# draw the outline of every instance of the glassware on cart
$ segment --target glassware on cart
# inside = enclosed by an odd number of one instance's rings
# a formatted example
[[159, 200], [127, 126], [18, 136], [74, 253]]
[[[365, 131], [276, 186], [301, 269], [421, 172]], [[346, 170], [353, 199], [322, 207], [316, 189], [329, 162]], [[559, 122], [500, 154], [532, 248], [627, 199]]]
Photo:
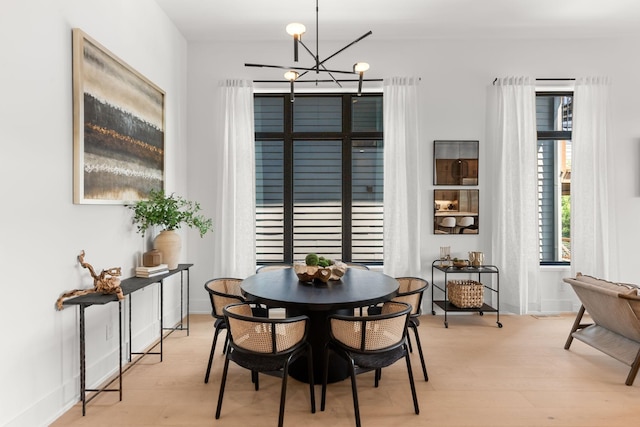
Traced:
[[450, 264], [450, 246], [442, 246], [444, 247], [440, 247], [440, 267], [448, 267]]
[[483, 252], [473, 251], [469, 253], [469, 261], [471, 265], [471, 266], [476, 267], [482, 266], [484, 263], [484, 256]]

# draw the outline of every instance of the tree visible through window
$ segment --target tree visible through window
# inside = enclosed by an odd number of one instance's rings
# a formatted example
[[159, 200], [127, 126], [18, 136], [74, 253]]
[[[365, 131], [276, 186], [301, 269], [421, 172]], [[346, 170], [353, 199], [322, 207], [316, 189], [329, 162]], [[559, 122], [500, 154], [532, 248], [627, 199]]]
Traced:
[[573, 92], [538, 92], [536, 98], [536, 108], [538, 160], [538, 188], [540, 260], [541, 264], [563, 264], [571, 261], [571, 243], [570, 222], [571, 214], [570, 199], [571, 177], [571, 152]]
[[290, 102], [289, 94], [256, 94], [254, 99], [256, 159], [256, 240], [257, 260], [258, 264], [290, 262], [303, 260], [306, 254], [312, 252], [334, 259], [367, 263], [381, 263], [383, 258], [383, 153], [382, 94], [364, 94], [360, 97], [350, 94], [312, 95], [297, 94], [294, 102]]

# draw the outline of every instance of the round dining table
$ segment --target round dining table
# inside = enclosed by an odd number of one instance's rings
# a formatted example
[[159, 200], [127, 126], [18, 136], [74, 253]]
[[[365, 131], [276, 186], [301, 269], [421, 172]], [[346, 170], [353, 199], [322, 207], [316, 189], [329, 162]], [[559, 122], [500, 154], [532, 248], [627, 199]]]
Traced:
[[[392, 299], [397, 293], [400, 284], [393, 278], [380, 272], [353, 268], [349, 268], [340, 280], [331, 280], [327, 283], [300, 282], [292, 267], [253, 275], [243, 281], [241, 287], [243, 294], [248, 301], [264, 304], [270, 307], [285, 308], [287, 317], [306, 315], [310, 320], [308, 340], [311, 344], [314, 370], [314, 383], [321, 383], [324, 366], [324, 348], [329, 338], [329, 330], [328, 317], [333, 314], [353, 315], [354, 308], [372, 305]], [[335, 382], [347, 378], [349, 374], [348, 364], [343, 359], [333, 356], [330, 357], [328, 382]], [[291, 376], [301, 381], [308, 382], [307, 373], [307, 362], [305, 358], [299, 358], [289, 369]]]

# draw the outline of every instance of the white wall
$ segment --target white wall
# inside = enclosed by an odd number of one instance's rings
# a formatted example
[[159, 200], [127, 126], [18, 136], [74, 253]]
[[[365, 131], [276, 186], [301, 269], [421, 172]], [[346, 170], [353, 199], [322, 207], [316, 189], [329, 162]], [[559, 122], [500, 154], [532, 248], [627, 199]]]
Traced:
[[[612, 144], [615, 169], [610, 173], [615, 189], [611, 208], [618, 225], [611, 229], [618, 241], [619, 258], [614, 261], [614, 268], [620, 267], [615, 279], [639, 283], [633, 267], [636, 242], [640, 239], [640, 227], [633, 221], [640, 216], [640, 147], [640, 104], [636, 99], [640, 91], [640, 81], [637, 77], [640, 59], [631, 53], [640, 39], [551, 39], [529, 40], [507, 39], [433, 40], [402, 42], [376, 40], [375, 34], [339, 55], [330, 66], [335, 69], [347, 68], [356, 60], [365, 60], [371, 64], [370, 76], [385, 77], [400, 75], [422, 76], [420, 110], [422, 139], [417, 156], [424, 161], [421, 179], [414, 191], [421, 196], [423, 240], [422, 248], [423, 276], [431, 281], [431, 261], [438, 256], [440, 246], [451, 246], [452, 256], [465, 256], [469, 250], [485, 251], [490, 262], [491, 221], [489, 217], [492, 189], [487, 185], [490, 173], [494, 173], [485, 138], [485, 128], [487, 92], [494, 78], [512, 75], [529, 75], [535, 77], [576, 77], [594, 75], [609, 75], [613, 81], [612, 97], [614, 138]], [[189, 47], [189, 108], [190, 162], [189, 189], [211, 204], [215, 204], [216, 194], [196, 187], [205, 185], [212, 173], [208, 159], [215, 155], [212, 118], [215, 114], [215, 94], [218, 81], [225, 78], [276, 79], [281, 77], [281, 71], [243, 67], [244, 62], [276, 64], [291, 62], [290, 44], [284, 41], [245, 43], [192, 43]], [[449, 236], [432, 234], [433, 173], [432, 168], [433, 142], [437, 139], [480, 139], [480, 235]], [[548, 312], [576, 309], [576, 297], [560, 280], [570, 274], [567, 268], [545, 268], [542, 273], [539, 288], [530, 290], [528, 310]], [[191, 240], [194, 263], [201, 264], [213, 257], [198, 241]], [[193, 295], [192, 306], [204, 312], [208, 304], [202, 293]], [[320, 43], [321, 52], [331, 52], [342, 46]], [[511, 284], [501, 283], [503, 289]], [[589, 273], [586, 265], [582, 273]], [[381, 85], [369, 83], [366, 87]]]
[[[0, 15], [0, 51], [3, 55], [0, 71], [0, 121], [2, 212], [0, 216], [0, 256], [3, 273], [0, 322], [3, 326], [3, 348], [0, 358], [0, 426], [46, 426], [79, 399], [78, 311], [74, 307], [57, 312], [53, 304], [64, 290], [92, 287], [92, 281], [87, 270], [79, 266], [76, 257], [84, 248], [87, 260], [97, 269], [122, 266], [124, 278], [132, 275], [138, 253], [148, 248], [132, 226], [130, 212], [122, 206], [73, 205], [72, 72], [71, 28], [78, 26], [166, 92], [166, 118], [167, 190], [186, 194], [186, 71], [187, 43], [153, 0], [3, 0]], [[117, 304], [87, 308], [87, 342], [88, 386], [94, 386], [117, 367]], [[133, 332], [136, 346], [148, 346], [158, 335], [158, 289], [155, 285], [135, 295]], [[166, 281], [165, 312], [168, 324], [178, 321], [179, 311], [175, 281]], [[107, 329], [111, 329], [113, 337], [106, 339]], [[183, 261], [188, 259], [184, 248]]]
[[[4, 273], [0, 319], [4, 326], [3, 347], [0, 366], [0, 426], [44, 426], [78, 400], [78, 311], [70, 307], [59, 313], [54, 308], [55, 299], [65, 290], [91, 286], [89, 275], [76, 261], [77, 254], [85, 248], [88, 261], [99, 269], [121, 265], [125, 277], [132, 274], [137, 254], [148, 248], [130, 224], [130, 213], [121, 206], [72, 205], [72, 118], [71, 27], [82, 29], [166, 91], [167, 189], [201, 202], [205, 212], [214, 212], [217, 198], [212, 187], [212, 160], [217, 155], [214, 138], [215, 92], [218, 81], [225, 78], [276, 79], [281, 74], [243, 67], [244, 62], [289, 62], [290, 43], [222, 43], [189, 45], [152, 0], [3, 0], [0, 16], [0, 95], [0, 142], [2, 146], [0, 177], [3, 198], [0, 225], [0, 252]], [[374, 35], [336, 58], [335, 68], [350, 67], [354, 58], [367, 60], [379, 76], [421, 75], [422, 144], [417, 155], [424, 160], [423, 174], [415, 192], [423, 196], [423, 276], [430, 279], [430, 261], [438, 256], [439, 245], [451, 245], [454, 256], [481, 249], [489, 255], [491, 189], [486, 185], [491, 168], [484, 141], [486, 90], [496, 76], [528, 74], [537, 77], [571, 77], [587, 75], [610, 75], [613, 81], [615, 169], [611, 176], [616, 186], [611, 208], [618, 224], [613, 230], [618, 240], [618, 279], [636, 283], [634, 259], [640, 228], [635, 221], [640, 215], [640, 106], [638, 102], [640, 58], [633, 54], [640, 38], [589, 40], [438, 40], [394, 42], [376, 40]], [[481, 235], [437, 236], [431, 235], [432, 177], [432, 141], [436, 139], [480, 139]], [[117, 329], [117, 304], [87, 309], [88, 384], [95, 385], [117, 365], [117, 338], [106, 339], [106, 329]], [[184, 231], [183, 260], [195, 263], [191, 276], [192, 311], [209, 312], [209, 305], [201, 284], [217, 272], [212, 262], [215, 231], [201, 240]], [[554, 311], [574, 308], [575, 298], [559, 281], [568, 271], [546, 271], [541, 287], [531, 292], [531, 311]], [[157, 330], [156, 287], [136, 294], [134, 328], [136, 343], [151, 343]], [[165, 295], [167, 323], [177, 320], [177, 295]], [[328, 52], [342, 46], [337, 44], [320, 47]]]

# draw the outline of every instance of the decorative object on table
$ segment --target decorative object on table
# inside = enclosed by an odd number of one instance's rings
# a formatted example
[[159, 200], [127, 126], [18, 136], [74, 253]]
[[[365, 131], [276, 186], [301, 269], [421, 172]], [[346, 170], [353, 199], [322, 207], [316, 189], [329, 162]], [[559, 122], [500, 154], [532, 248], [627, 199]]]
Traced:
[[174, 231], [185, 225], [191, 228], [198, 228], [201, 238], [212, 229], [212, 219], [207, 218], [200, 214], [201, 208], [199, 203], [187, 200], [174, 194], [166, 196], [163, 190], [158, 191], [152, 190], [147, 200], [141, 200], [127, 207], [134, 211], [133, 221], [137, 226], [137, 231], [144, 235], [145, 231], [152, 226], [161, 226], [164, 230], [154, 239], [154, 248], [159, 250], [162, 254], [163, 263], [167, 264], [170, 270], [177, 268], [181, 247], [180, 235]]
[[156, 266], [150, 267], [140, 266], [136, 268], [136, 277], [149, 278], [168, 273], [169, 269], [167, 264], [161, 264]]
[[444, 246], [440, 247], [440, 267], [448, 267], [450, 263], [450, 246]]
[[484, 294], [484, 286], [479, 282], [471, 280], [450, 280], [447, 284], [447, 288], [448, 300], [454, 305], [459, 308], [481, 308], [484, 302], [483, 298]]
[[143, 256], [142, 267], [153, 267], [158, 266], [162, 264], [162, 253], [157, 249], [153, 249], [144, 253]]
[[120, 300], [125, 299], [121, 289], [119, 276], [121, 276], [121, 267], [116, 267], [103, 270], [97, 275], [93, 267], [84, 261], [85, 252], [83, 249], [81, 253], [77, 258], [81, 265], [89, 270], [91, 275], [94, 280], [94, 288], [90, 289], [78, 289], [64, 293], [57, 299], [56, 307], [59, 311], [63, 309], [63, 300], [67, 298], [95, 293], [110, 294], [116, 294], [119, 301]]
[[452, 263], [453, 267], [458, 268], [463, 268], [468, 267], [470, 261], [457, 258], [452, 259]]
[[326, 283], [330, 280], [339, 280], [345, 273], [348, 265], [343, 262], [335, 260], [330, 260], [312, 253], [307, 255], [304, 263], [300, 262], [294, 263], [294, 270], [300, 281], [305, 282], [319, 281], [325, 283]]
[[73, 28], [73, 94], [74, 160], [74, 204], [126, 204], [142, 198], [152, 189], [160, 189], [164, 187], [165, 173], [164, 165], [165, 123], [165, 92], [78, 28]]
[[472, 267], [478, 267], [483, 265], [484, 263], [484, 256], [483, 252], [475, 251], [471, 251], [473, 252], [469, 252], [469, 260]]

